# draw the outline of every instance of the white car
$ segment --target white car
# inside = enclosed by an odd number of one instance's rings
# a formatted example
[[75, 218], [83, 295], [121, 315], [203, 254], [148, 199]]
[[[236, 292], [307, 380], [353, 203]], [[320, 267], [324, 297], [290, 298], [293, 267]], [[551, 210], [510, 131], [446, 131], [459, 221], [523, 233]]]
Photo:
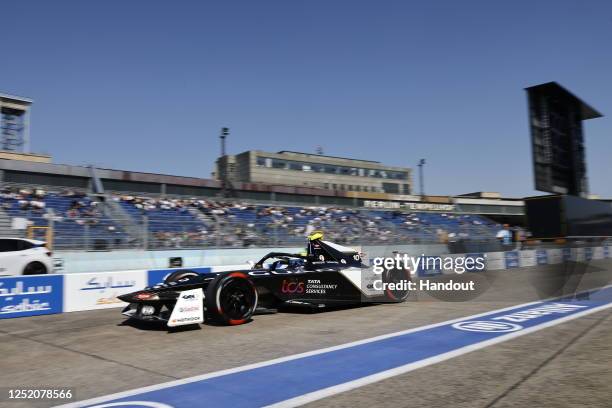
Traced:
[[53, 272], [53, 267], [52, 254], [46, 246], [46, 242], [36, 240], [17, 238], [4, 238], [0, 237], [0, 276], [9, 275], [32, 275], [45, 274]]

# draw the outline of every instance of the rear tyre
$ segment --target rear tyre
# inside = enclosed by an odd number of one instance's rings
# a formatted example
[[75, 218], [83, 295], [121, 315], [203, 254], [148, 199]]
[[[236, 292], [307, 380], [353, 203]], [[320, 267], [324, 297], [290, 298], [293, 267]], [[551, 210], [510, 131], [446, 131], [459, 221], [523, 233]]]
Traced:
[[173, 272], [165, 278], [164, 283], [176, 282], [186, 277], [196, 276], [200, 275], [196, 272], [191, 270], [178, 270], [174, 272]]
[[256, 289], [252, 282], [246, 274], [241, 272], [233, 272], [228, 274], [220, 275], [211, 282], [206, 289], [205, 298], [206, 312], [208, 317], [221, 324], [230, 325], [236, 325], [243, 324], [251, 320], [251, 318], [257, 306], [258, 297]]
[[[407, 283], [411, 281], [411, 276], [409, 271], [404, 269], [393, 269], [389, 270], [385, 270], [383, 274], [383, 283], [392, 283], [396, 285], [403, 284], [407, 287]], [[410, 290], [408, 288], [391, 290], [388, 287], [385, 291], [385, 296], [388, 302], [399, 303], [406, 301], [410, 294]]]
[[34, 261], [36, 262], [34, 262], [28, 263], [24, 269], [23, 274], [24, 275], [38, 275], [47, 274], [47, 269], [45, 265], [43, 263]]

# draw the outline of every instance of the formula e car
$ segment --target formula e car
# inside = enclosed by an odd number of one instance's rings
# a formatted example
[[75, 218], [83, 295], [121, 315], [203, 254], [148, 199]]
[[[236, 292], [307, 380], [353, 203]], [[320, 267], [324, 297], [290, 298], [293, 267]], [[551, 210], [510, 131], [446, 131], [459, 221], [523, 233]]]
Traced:
[[164, 322], [170, 327], [212, 321], [228, 325], [238, 325], [249, 321], [254, 314], [275, 312], [290, 305], [316, 309], [341, 305], [357, 305], [367, 302], [402, 302], [409, 296], [406, 286], [400, 283], [411, 280], [409, 271], [396, 269], [377, 274], [364, 264], [360, 253], [356, 250], [323, 240], [323, 233], [315, 233], [308, 238], [308, 246], [304, 253], [297, 254], [270, 252], [253, 265], [252, 269], [200, 274], [189, 270], [180, 270], [172, 273], [161, 283], [118, 298], [130, 304], [121, 312], [127, 317], [138, 320]]

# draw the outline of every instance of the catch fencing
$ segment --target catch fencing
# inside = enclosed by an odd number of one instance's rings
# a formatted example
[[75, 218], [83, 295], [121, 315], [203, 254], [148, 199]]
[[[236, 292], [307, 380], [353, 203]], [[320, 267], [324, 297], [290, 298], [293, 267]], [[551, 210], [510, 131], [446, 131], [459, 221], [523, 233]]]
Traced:
[[102, 251], [128, 249], [163, 250], [172, 249], [195, 249], [303, 246], [309, 233], [315, 230], [324, 230], [326, 240], [345, 245], [395, 245], [444, 243], [453, 246], [468, 246], [470, 251], [493, 251], [498, 245], [491, 227], [466, 223], [450, 230], [437, 226], [396, 224], [389, 222], [356, 218], [348, 221], [327, 220], [308, 223], [297, 221], [288, 222], [281, 219], [263, 222], [244, 222], [225, 218], [209, 219], [176, 220], [176, 218], [150, 217], [146, 215], [128, 219], [115, 219], [106, 217], [76, 218], [31, 214], [21, 222], [20, 227], [1, 234], [49, 241], [52, 250], [89, 251]]

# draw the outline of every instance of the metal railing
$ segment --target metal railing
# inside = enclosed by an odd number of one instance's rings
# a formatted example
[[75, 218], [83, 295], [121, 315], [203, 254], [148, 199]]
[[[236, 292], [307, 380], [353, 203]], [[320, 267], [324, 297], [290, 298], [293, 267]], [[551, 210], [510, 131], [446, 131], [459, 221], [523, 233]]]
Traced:
[[385, 245], [442, 243], [452, 245], [464, 244], [489, 246], [496, 241], [491, 231], [481, 226], [467, 224], [449, 233], [435, 226], [406, 226], [357, 218], [342, 221], [334, 220], [307, 223], [303, 221], [286, 222], [281, 219], [251, 222], [245, 222], [221, 217], [204, 221], [200, 219], [178, 221], [174, 218], [141, 216], [132, 218], [130, 225], [126, 225], [124, 219], [114, 219], [107, 217], [74, 218], [58, 216], [43, 216], [29, 213], [23, 229], [11, 231], [25, 236], [46, 240], [48, 231], [29, 228], [27, 226], [46, 226], [52, 235], [53, 250], [75, 250], [82, 251], [132, 249], [158, 250], [165, 249], [238, 248], [253, 247], [280, 247], [303, 246], [307, 235], [315, 230], [323, 230], [327, 240], [347, 245]]

